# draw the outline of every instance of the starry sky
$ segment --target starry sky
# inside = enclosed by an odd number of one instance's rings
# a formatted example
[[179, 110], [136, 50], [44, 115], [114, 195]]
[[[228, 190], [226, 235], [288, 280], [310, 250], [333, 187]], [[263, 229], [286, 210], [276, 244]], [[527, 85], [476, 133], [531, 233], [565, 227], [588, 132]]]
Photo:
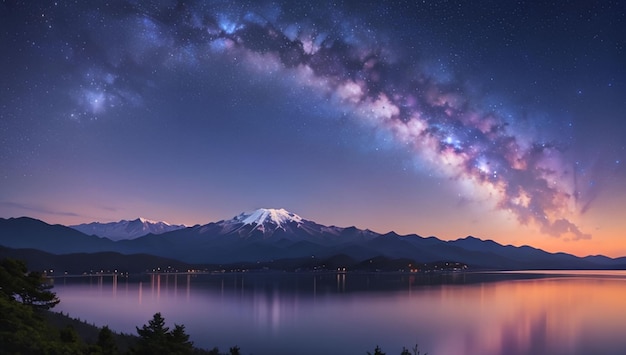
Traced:
[[626, 256], [626, 3], [621, 1], [559, 1], [554, 4], [535, 1], [283, 1], [6, 1], [0, 5], [0, 217], [30, 216], [51, 223], [71, 224], [141, 217], [191, 225], [221, 220], [261, 207], [285, 209], [322, 224], [439, 237], [446, 240], [472, 235], [506, 244], [527, 245], [579, 255], [600, 254]]

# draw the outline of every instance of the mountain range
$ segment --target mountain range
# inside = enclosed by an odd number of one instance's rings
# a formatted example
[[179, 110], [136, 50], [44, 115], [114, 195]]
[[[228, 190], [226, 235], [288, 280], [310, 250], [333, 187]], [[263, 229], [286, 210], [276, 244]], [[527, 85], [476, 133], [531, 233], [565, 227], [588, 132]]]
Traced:
[[94, 235], [114, 240], [134, 239], [149, 234], [159, 234], [185, 228], [185, 225], [172, 225], [166, 222], [160, 221], [152, 221], [140, 217], [134, 220], [122, 220], [118, 222], [102, 223], [98, 222], [94, 222], [86, 224], [72, 225], [70, 227], [88, 235]]
[[383, 258], [412, 260], [422, 263], [449, 261], [464, 263], [475, 269], [626, 269], [626, 257], [610, 258], [603, 256], [590, 256], [582, 258], [567, 253], [551, 253], [528, 246], [505, 246], [491, 240], [482, 240], [471, 236], [451, 241], [444, 241], [435, 237], [422, 237], [418, 235], [399, 235], [393, 232], [382, 234], [353, 227], [325, 226], [303, 218], [283, 209], [258, 209], [226, 220], [168, 231], [158, 234], [154, 232], [132, 239], [113, 240], [109, 238], [96, 236], [93, 230], [87, 234], [66, 226], [52, 225], [28, 217], [0, 219], [0, 245], [13, 249], [30, 248], [54, 254], [115, 252], [122, 254], [145, 254], [177, 260], [184, 263], [223, 264], [242, 262], [268, 262], [276, 260], [309, 258], [323, 260], [339, 256], [358, 262]]

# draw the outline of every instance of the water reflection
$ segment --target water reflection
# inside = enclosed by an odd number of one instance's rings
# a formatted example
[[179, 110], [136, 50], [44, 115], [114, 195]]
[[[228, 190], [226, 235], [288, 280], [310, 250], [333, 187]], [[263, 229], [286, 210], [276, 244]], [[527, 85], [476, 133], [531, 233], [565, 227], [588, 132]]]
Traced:
[[272, 354], [364, 353], [379, 344], [388, 354], [400, 353], [401, 348], [418, 342], [422, 350], [432, 354], [626, 354], [626, 338], [622, 333], [626, 326], [626, 273], [598, 274], [567, 274], [557, 277], [542, 272], [521, 274], [390, 275], [322, 274], [228, 274], [222, 275], [156, 274], [140, 280], [108, 278], [57, 281], [56, 290], [61, 298], [60, 310], [101, 325], [107, 324], [116, 330], [135, 333], [135, 326], [143, 324], [156, 312], [162, 312], [169, 324], [183, 323], [197, 345], [209, 348], [216, 346], [224, 349], [237, 344], [247, 353]]

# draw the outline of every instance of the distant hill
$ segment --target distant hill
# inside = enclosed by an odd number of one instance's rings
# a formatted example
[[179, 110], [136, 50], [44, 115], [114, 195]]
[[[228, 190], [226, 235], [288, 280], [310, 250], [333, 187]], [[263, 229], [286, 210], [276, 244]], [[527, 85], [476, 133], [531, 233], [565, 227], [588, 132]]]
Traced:
[[36, 219], [25, 217], [18, 218], [0, 219], [0, 244], [12, 248], [34, 248], [57, 254], [83, 252], [95, 252], [109, 250], [114, 250], [114, 242], [108, 239], [87, 235], [68, 227], [60, 225], [51, 225]]
[[191, 264], [165, 258], [144, 254], [136, 254], [126, 255], [114, 252], [84, 253], [78, 253], [58, 255], [45, 252], [35, 249], [14, 249], [0, 246], [0, 258], [11, 258], [25, 261], [30, 269], [44, 272], [50, 276], [112, 274], [136, 274], [148, 272], [189, 272], [190, 270], [211, 272], [216, 271], [222, 272], [243, 271], [300, 271], [304, 272], [327, 271], [361, 271], [365, 272], [386, 271], [408, 271], [412, 268], [422, 271], [445, 270], [457, 270], [464, 269], [465, 265], [459, 263], [441, 262], [422, 264], [410, 259], [395, 259], [384, 257], [377, 257], [363, 261], [359, 261], [342, 254], [320, 259], [307, 257], [275, 260], [260, 262], [248, 262], [224, 264]]
[[592, 256], [581, 258], [565, 253], [551, 253], [528, 246], [505, 246], [491, 240], [482, 240], [471, 236], [451, 241], [444, 241], [434, 237], [423, 237], [416, 235], [399, 235], [393, 232], [383, 234], [351, 227], [324, 226], [282, 209], [261, 209], [241, 214], [230, 219], [158, 234], [149, 234], [135, 239], [114, 241], [84, 234], [70, 228], [58, 225], [51, 225], [26, 217], [20, 218], [0, 219], [0, 245], [12, 248], [32, 248], [56, 254], [110, 252], [125, 254], [147, 254], [191, 264], [226, 264], [307, 258], [327, 259], [341, 254], [357, 263], [381, 257], [391, 260], [401, 259], [412, 260], [422, 263], [433, 263], [441, 261], [453, 261], [466, 264], [475, 269], [621, 269], [626, 268], [626, 258], [613, 259], [603, 256]]
[[159, 269], [165, 271], [185, 271], [200, 268], [205, 266], [194, 265], [176, 260], [145, 254], [134, 254], [126, 255], [114, 252], [80, 253], [75, 253], [58, 255], [35, 249], [14, 249], [0, 246], [0, 259], [8, 257], [25, 261], [31, 270], [43, 271], [52, 276], [60, 276], [65, 274], [78, 275], [85, 273], [125, 273], [134, 274]]

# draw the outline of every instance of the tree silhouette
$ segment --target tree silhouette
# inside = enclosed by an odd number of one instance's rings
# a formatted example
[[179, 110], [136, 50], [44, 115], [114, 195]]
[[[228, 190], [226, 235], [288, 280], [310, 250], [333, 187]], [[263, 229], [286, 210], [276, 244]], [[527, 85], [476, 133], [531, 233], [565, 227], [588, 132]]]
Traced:
[[143, 325], [142, 328], [136, 327], [138, 333], [140, 337], [137, 346], [133, 352], [137, 354], [172, 354], [179, 355], [192, 354], [194, 350], [193, 343], [189, 341], [189, 335], [186, 334], [183, 325], [175, 325], [174, 329], [170, 332], [168, 327], [165, 326], [165, 320], [160, 313], [156, 313], [147, 325]]
[[[412, 352], [408, 349], [405, 347], [402, 348], [402, 353], [401, 351], [400, 355], [420, 355], [420, 353], [418, 345], [416, 344], [411, 350], [413, 351]], [[376, 346], [376, 347], [373, 354], [369, 352], [366, 353], [369, 355], [383, 355], [387, 354], [381, 351], [383, 350], [378, 346]], [[428, 355], [426, 352], [424, 355]]]
[[142, 328], [136, 327], [137, 332], [140, 337], [136, 351], [139, 354], [164, 354], [167, 349], [167, 335], [169, 328], [165, 326], [165, 321], [159, 312], [153, 315], [153, 319], [148, 322], [148, 325], [143, 325]]
[[184, 325], [175, 325], [174, 329], [168, 334], [170, 348], [172, 353], [179, 354], [185, 354], [193, 352], [193, 343], [189, 341], [189, 335], [185, 333], [185, 329]]
[[105, 355], [113, 355], [118, 353], [118, 348], [112, 332], [108, 326], [104, 326], [100, 331], [98, 335], [98, 339], [96, 345], [98, 345], [102, 354]]
[[49, 290], [54, 286], [46, 283], [42, 273], [38, 272], [28, 272], [27, 266], [23, 261], [7, 258], [0, 261], [0, 292], [2, 296], [10, 300], [18, 301], [25, 305], [30, 306], [36, 309], [49, 309], [57, 305], [60, 302], [55, 293]]
[[373, 354], [369, 352], [366, 353], [369, 355], [386, 355], [386, 353], [382, 352], [381, 348], [377, 345], [375, 349], [374, 348], [374, 352]]

